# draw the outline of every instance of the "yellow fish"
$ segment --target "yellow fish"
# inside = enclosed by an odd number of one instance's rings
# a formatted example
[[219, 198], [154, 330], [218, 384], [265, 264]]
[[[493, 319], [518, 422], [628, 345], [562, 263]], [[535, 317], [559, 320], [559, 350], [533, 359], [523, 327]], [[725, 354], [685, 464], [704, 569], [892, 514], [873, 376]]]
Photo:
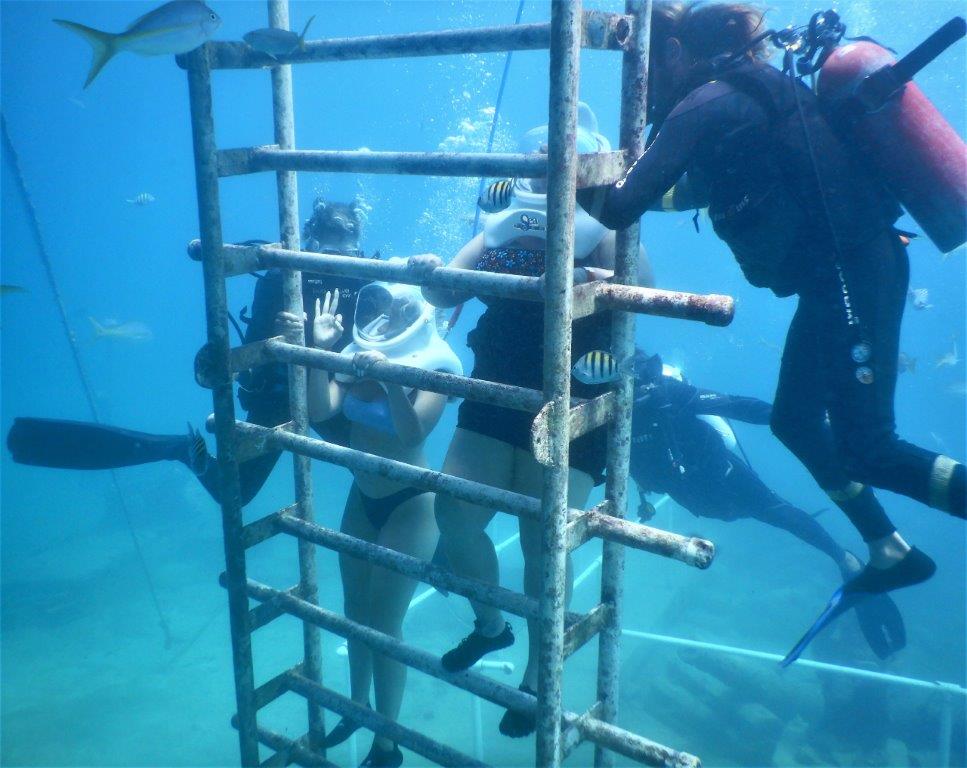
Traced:
[[630, 375], [634, 366], [634, 361], [632, 357], [620, 363], [610, 353], [600, 350], [593, 350], [582, 356], [574, 365], [572, 369], [573, 376], [581, 382], [590, 385], [595, 385], [613, 382], [626, 375]]
[[478, 199], [477, 203], [481, 210], [487, 213], [494, 213], [503, 210], [509, 205], [515, 184], [515, 179], [505, 179], [493, 183], [488, 186]]
[[153, 337], [153, 333], [147, 325], [139, 321], [131, 321], [122, 323], [112, 320], [107, 320], [100, 322], [92, 317], [88, 317], [93, 327], [96, 337], [118, 339], [126, 341], [150, 341]]

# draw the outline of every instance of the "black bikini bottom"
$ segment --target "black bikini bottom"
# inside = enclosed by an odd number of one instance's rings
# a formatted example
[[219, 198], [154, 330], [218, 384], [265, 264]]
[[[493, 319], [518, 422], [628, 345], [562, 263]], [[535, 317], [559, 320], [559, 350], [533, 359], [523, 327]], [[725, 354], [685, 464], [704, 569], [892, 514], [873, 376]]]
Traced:
[[363, 511], [372, 526], [378, 531], [382, 529], [393, 512], [405, 502], [420, 495], [431, 492], [422, 489], [414, 488], [407, 488], [395, 493], [381, 497], [373, 497], [365, 495], [356, 484], [355, 489], [359, 496]]

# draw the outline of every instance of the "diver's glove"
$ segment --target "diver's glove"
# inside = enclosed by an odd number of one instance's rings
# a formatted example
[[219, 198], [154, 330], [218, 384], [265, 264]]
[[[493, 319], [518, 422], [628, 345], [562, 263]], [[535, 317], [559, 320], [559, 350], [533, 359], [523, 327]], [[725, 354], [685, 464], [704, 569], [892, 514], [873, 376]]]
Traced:
[[656, 514], [656, 509], [654, 505], [647, 501], [643, 493], [639, 498], [638, 517], [639, 523], [645, 523], [653, 519]]

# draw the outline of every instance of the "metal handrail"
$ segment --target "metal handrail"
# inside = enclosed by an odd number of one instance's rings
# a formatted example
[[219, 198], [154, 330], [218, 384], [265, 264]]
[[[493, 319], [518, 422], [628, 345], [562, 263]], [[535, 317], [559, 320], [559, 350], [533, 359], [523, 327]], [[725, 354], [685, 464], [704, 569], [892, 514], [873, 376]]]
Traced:
[[[422, 32], [391, 35], [367, 36], [306, 41], [304, 50], [271, 56], [256, 51], [243, 42], [208, 42], [205, 46], [211, 69], [258, 69], [285, 65], [339, 61], [401, 58], [549, 49], [551, 45], [551, 24], [545, 22], [521, 25]], [[632, 32], [634, 20], [631, 16], [604, 12], [584, 11], [581, 23], [581, 46], [589, 48], [622, 50]], [[188, 55], [183, 55], [176, 58], [179, 67], [188, 68]]]
[[[218, 154], [218, 169], [220, 178], [262, 172], [287, 170], [291, 171], [439, 176], [544, 178], [547, 174], [548, 160], [546, 156], [537, 154], [500, 153], [408, 152], [396, 152], [361, 150], [286, 150], [274, 145], [220, 150]], [[622, 151], [605, 153], [581, 154], [577, 160], [577, 179], [579, 188], [613, 184], [624, 176], [628, 163], [628, 155]]]

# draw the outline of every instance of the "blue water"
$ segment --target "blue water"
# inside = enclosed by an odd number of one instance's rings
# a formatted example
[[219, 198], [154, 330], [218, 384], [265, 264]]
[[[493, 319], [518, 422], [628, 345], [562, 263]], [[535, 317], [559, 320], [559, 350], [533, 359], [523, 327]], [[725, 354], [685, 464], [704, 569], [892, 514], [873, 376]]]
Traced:
[[[4, 450], [2, 461], [0, 763], [7, 765], [230, 765], [238, 760], [226, 600], [215, 580], [224, 567], [219, 510], [181, 464], [161, 463], [118, 472], [130, 528], [108, 473], [45, 470], [14, 465]], [[201, 271], [184, 253], [198, 229], [186, 80], [171, 59], [120, 55], [83, 91], [90, 50], [81, 40], [50, 22], [57, 17], [116, 31], [153, 6], [134, 2], [3, 2], [1, 6], [3, 110], [99, 413], [105, 422], [159, 433], [179, 433], [188, 419], [199, 425], [211, 408], [210, 395], [193, 383], [192, 359], [205, 339]], [[938, 765], [943, 699], [937, 692], [796, 668], [779, 675], [776, 664], [626, 637], [622, 647], [621, 725], [702, 757], [706, 765]], [[625, 628], [775, 653], [791, 647], [836, 585], [838, 575], [823, 557], [782, 534], [754, 523], [699, 520], [669, 503], [661, 507], [654, 524], [716, 541], [718, 558], [706, 573], [636, 552], [627, 554]], [[388, 150], [482, 149], [505, 57], [481, 55], [304, 66], [295, 70], [296, 137], [301, 147]], [[680, 365], [702, 387], [772, 399], [781, 341], [795, 304], [749, 286], [706, 222], [695, 235], [689, 214], [645, 217], [642, 235], [661, 287], [736, 296], [736, 320], [726, 329], [648, 318], [638, 320], [638, 343]], [[2, 282], [27, 289], [0, 299], [3, 433], [18, 414], [87, 420], [91, 417], [8, 158], [2, 162]], [[895, 597], [908, 623], [909, 647], [886, 663], [876, 662], [849, 616], [813, 645], [809, 658], [918, 679], [965, 685], [965, 544], [963, 523], [896, 495], [881, 495], [903, 535], [936, 558], [940, 570], [929, 583]], [[899, 430], [909, 441], [965, 457], [964, 364], [936, 369], [934, 361], [965, 338], [965, 250], [943, 258], [924, 237], [911, 245], [912, 286], [929, 288], [932, 310], [906, 313], [901, 348], [920, 362], [915, 373], [901, 375], [896, 396]], [[470, 234], [477, 180], [313, 174], [299, 177], [302, 216], [318, 193], [339, 201], [361, 196], [370, 207], [363, 245], [386, 256], [432, 251], [448, 259]], [[292, 27], [317, 14], [310, 37], [376, 34], [511, 23], [516, 2], [293, 2]], [[215, 75], [216, 127], [222, 148], [272, 143], [268, 73], [220, 72]], [[870, 34], [904, 53], [965, 6], [960, 2], [903, 3], [850, 0], [839, 7], [853, 34]], [[400, 721], [472, 752], [471, 698], [413, 672]], [[515, 136], [547, 119], [547, 53], [524, 51], [513, 56], [495, 148], [512, 150]], [[266, 175], [227, 180], [221, 184], [225, 240], [275, 237], [274, 179]], [[740, 427], [740, 437], [758, 471], [779, 493], [807, 510], [829, 505], [802, 467], [761, 427]], [[439, 653], [468, 631], [472, 614], [463, 599], [432, 597], [412, 611], [404, 628], [408, 641]], [[616, 55], [591, 51], [582, 58], [581, 92], [614, 144], [617, 138], [619, 67]], [[965, 125], [964, 48], [961, 42], [917, 80], [963, 136]], [[282, 621], [255, 636], [256, 678], [266, 679], [299, 660], [300, 635], [293, 622]], [[481, 712], [485, 760], [503, 766], [532, 764], [533, 743], [495, 736], [500, 710], [484, 702]], [[280, 541], [252, 553], [252, 576], [284, 588], [297, 580], [294, 546]], [[592, 643], [568, 663], [566, 707], [580, 712], [594, 701], [595, 647]], [[336, 526], [350, 480], [343, 470], [315, 466], [317, 518]], [[215, 37], [234, 40], [266, 22], [264, 3], [211, 2], [224, 21]], [[290, 463], [284, 460], [246, 513], [252, 519], [291, 503]], [[87, 317], [147, 324], [151, 340], [96, 339]], [[304, 710], [285, 698], [266, 713], [266, 724], [295, 737], [304, 731]], [[963, 695], [952, 698], [951, 765], [966, 765]], [[341, 610], [335, 557], [319, 552], [323, 605]], [[861, 553], [863, 542], [835, 509], [818, 518], [839, 541]], [[329, 636], [324, 640], [325, 678], [344, 691], [346, 662]], [[439, 467], [455, 422], [453, 406], [429, 441], [430, 462]], [[780, 1], [770, 15], [774, 26], [804, 20], [818, 6]], [[450, 339], [469, 370], [466, 335], [481, 307], [471, 303]], [[519, 589], [522, 564], [514, 544], [501, 555], [504, 585]], [[240, 276], [230, 283], [230, 305], [237, 310], [251, 299], [252, 278]], [[595, 604], [596, 573], [575, 592], [575, 609]], [[527, 2], [523, 22], [547, 20], [547, 4]], [[516, 530], [513, 519], [497, 519], [492, 534], [500, 542]], [[600, 553], [590, 544], [575, 557], [578, 574]], [[523, 642], [500, 656], [523, 668]], [[156, 200], [143, 208], [125, 202], [144, 191]], [[353, 760], [347, 744], [330, 755], [340, 765]], [[569, 764], [589, 765], [592, 751], [583, 746]], [[406, 765], [423, 765], [423, 758], [407, 752]], [[141, 569], [131, 530], [148, 566]], [[617, 11], [618, 2], [591, 5]]]

